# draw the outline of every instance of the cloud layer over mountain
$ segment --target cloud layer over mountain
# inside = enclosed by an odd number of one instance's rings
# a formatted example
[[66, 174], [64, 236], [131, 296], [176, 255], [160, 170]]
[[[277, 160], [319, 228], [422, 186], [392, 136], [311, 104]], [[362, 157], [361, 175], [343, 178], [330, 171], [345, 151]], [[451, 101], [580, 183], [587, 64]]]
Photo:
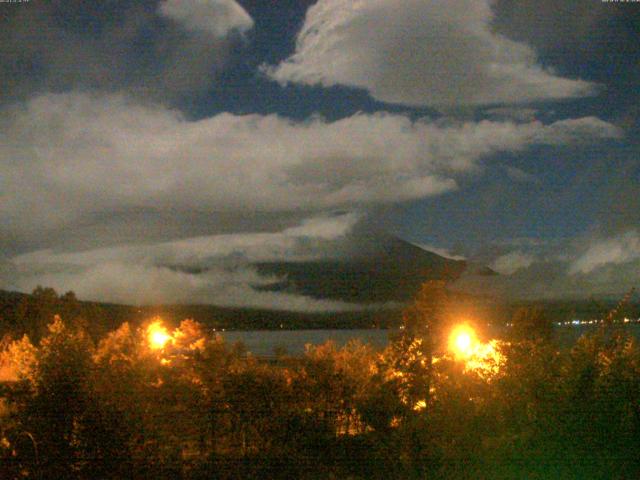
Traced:
[[178, 241], [149, 244], [134, 244], [76, 252], [57, 252], [49, 249], [18, 255], [0, 264], [0, 288], [30, 291], [40, 284], [50, 286], [61, 292], [72, 290], [83, 299], [135, 304], [176, 303], [211, 303], [223, 306], [238, 306], [299, 311], [340, 311], [364, 308], [345, 302], [310, 298], [292, 293], [260, 291], [259, 287], [278, 282], [281, 278], [259, 274], [251, 264], [255, 262], [274, 261], [304, 261], [333, 258], [342, 252], [359, 217], [353, 213], [311, 218], [298, 225], [278, 232], [217, 235], [182, 239]]

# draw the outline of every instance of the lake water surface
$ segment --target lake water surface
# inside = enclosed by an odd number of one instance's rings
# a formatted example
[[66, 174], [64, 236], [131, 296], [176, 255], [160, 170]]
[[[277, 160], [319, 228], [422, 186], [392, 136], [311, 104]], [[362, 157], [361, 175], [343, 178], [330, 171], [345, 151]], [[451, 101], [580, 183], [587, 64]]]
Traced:
[[[233, 343], [240, 341], [246, 346], [248, 351], [257, 356], [273, 356], [276, 349], [284, 349], [289, 355], [299, 355], [304, 353], [306, 344], [320, 345], [329, 340], [336, 342], [336, 346], [341, 347], [351, 340], [358, 339], [382, 350], [388, 343], [390, 334], [396, 334], [398, 330], [376, 329], [355, 329], [351, 330], [339, 329], [327, 329], [325, 330], [285, 330], [263, 331], [235, 331], [219, 332], [226, 342]], [[588, 325], [564, 326], [556, 327], [557, 341], [561, 347], [570, 347], [582, 334], [596, 330], [598, 326]], [[622, 327], [633, 334], [636, 338], [640, 339], [640, 324], [629, 324]], [[496, 336], [500, 336], [496, 329]]]
[[232, 343], [240, 341], [246, 346], [247, 350], [258, 356], [272, 356], [275, 349], [284, 348], [289, 355], [299, 355], [304, 353], [306, 344], [320, 345], [329, 340], [336, 342], [336, 346], [341, 347], [351, 340], [358, 339], [375, 347], [382, 349], [387, 345], [390, 332], [395, 332], [395, 330], [377, 329], [356, 329], [350, 330], [338, 329], [328, 330], [285, 330], [263, 331], [235, 331], [219, 332], [226, 342]]

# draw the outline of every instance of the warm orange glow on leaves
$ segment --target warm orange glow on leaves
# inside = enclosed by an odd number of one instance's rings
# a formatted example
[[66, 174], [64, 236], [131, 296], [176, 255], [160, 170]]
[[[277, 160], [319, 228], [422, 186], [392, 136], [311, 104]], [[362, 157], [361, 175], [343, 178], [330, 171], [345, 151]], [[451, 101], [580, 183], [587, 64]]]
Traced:
[[421, 411], [427, 408], [426, 400], [419, 400], [414, 404], [413, 409], [415, 411]]
[[164, 348], [167, 343], [172, 339], [167, 330], [162, 324], [160, 320], [156, 320], [147, 327], [147, 334], [149, 343], [151, 348], [158, 350]]
[[495, 339], [485, 343], [478, 340], [475, 332], [470, 326], [463, 324], [454, 328], [449, 338], [449, 349], [454, 355], [456, 359], [465, 361], [465, 371], [472, 371], [484, 377], [489, 377], [498, 373], [499, 367], [503, 360], [502, 356], [497, 348], [498, 343]]
[[504, 358], [497, 347], [499, 342], [496, 340], [492, 340], [487, 343], [478, 343], [473, 352], [466, 362], [466, 369], [473, 371], [483, 377], [489, 378], [498, 373], [503, 362]]

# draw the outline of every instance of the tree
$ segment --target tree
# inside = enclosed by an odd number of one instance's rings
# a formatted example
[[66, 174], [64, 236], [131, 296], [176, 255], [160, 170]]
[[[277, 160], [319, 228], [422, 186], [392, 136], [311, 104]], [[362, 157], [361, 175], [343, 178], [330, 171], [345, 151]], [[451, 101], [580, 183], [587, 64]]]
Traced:
[[537, 340], [548, 341], [554, 336], [554, 328], [552, 322], [541, 307], [520, 307], [514, 313], [512, 317], [511, 337], [515, 340]]
[[54, 315], [59, 313], [56, 308], [58, 303], [58, 296], [55, 290], [51, 288], [45, 288], [38, 286], [31, 295], [22, 297], [16, 309], [16, 319], [17, 327], [20, 332], [29, 335], [36, 342], [48, 334], [47, 327], [54, 319]]
[[25, 410], [23, 423], [34, 436], [41, 447], [42, 470], [50, 477], [63, 479], [74, 477], [73, 472], [77, 468], [78, 448], [76, 437], [81, 419], [88, 404], [89, 383], [92, 365], [92, 343], [84, 331], [73, 331], [68, 329], [59, 316], [55, 316], [53, 322], [48, 326], [49, 334], [42, 339], [37, 355], [37, 369], [35, 375], [35, 394]]
[[385, 367], [390, 373], [390, 378], [399, 383], [403, 402], [410, 407], [421, 401], [428, 403], [430, 389], [433, 359], [436, 349], [437, 343], [442, 336], [442, 330], [446, 322], [446, 314], [449, 300], [444, 281], [431, 280], [424, 283], [413, 304], [406, 309], [403, 314], [403, 332], [400, 338], [389, 346], [385, 352], [384, 359]]

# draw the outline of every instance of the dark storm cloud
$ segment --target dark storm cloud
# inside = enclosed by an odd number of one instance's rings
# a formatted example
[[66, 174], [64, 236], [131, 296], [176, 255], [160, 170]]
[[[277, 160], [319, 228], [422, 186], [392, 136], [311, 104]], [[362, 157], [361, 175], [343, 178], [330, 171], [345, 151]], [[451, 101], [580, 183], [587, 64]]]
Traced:
[[509, 0], [495, 0], [494, 5], [495, 16], [492, 23], [493, 27], [497, 30], [513, 38], [529, 43], [542, 51], [563, 49], [570, 50], [579, 50], [587, 48], [592, 38], [601, 34], [604, 22], [612, 16], [618, 14], [619, 7], [598, 1], [582, 0], [565, 0], [561, 2], [549, 0], [521, 0], [516, 2]]
[[588, 106], [596, 111], [603, 112], [622, 127], [637, 134], [639, 113], [637, 106], [640, 102], [640, 43], [638, 39], [638, 26], [640, 22], [640, 6], [633, 2], [612, 2], [585, 0], [568, 0], [560, 2], [549, 0], [524, 0], [520, 1], [498, 0], [494, 3], [495, 14], [492, 25], [496, 31], [516, 41], [524, 42], [536, 49], [543, 64], [552, 66], [560, 75], [577, 76], [603, 85], [599, 98]]
[[[509, 0], [495, 0], [493, 7], [495, 14], [492, 25], [496, 30], [516, 40], [524, 42], [534, 47], [544, 55], [560, 55], [570, 53], [592, 58], [594, 54], [600, 55], [609, 45], [602, 42], [614, 42], [614, 46], [625, 46], [625, 50], [637, 50], [637, 46], [627, 44], [633, 37], [633, 32], [627, 28], [637, 19], [639, 14], [637, 6], [623, 2], [607, 2], [587, 0], [565, 0], [561, 2], [550, 0], [520, 0], [516, 2]], [[615, 55], [616, 51], [608, 53]]]
[[117, 0], [109, 2], [75, 1], [31, 2], [20, 4], [0, 3], [0, 82], [3, 86], [0, 99], [8, 100], [25, 99], [35, 92], [96, 89], [110, 91], [126, 90], [136, 97], [164, 101], [177, 101], [183, 98], [202, 95], [211, 85], [215, 76], [227, 59], [228, 50], [235, 36], [253, 26], [252, 19], [232, 0], [214, 0], [197, 3], [200, 7], [198, 28], [193, 27], [194, 19], [186, 14], [194, 2], [190, 0], [180, 1], [175, 0], [135, 2]]
[[596, 160], [587, 167], [582, 181], [586, 184], [591, 186], [593, 193], [593, 202], [597, 205], [594, 209], [594, 230], [601, 234], [625, 232], [630, 226], [640, 226], [640, 197], [637, 192], [640, 184], [640, 145], [633, 145], [621, 151], [612, 152]]
[[640, 177], [640, 45], [638, 38], [640, 23], [640, 5], [632, 2], [605, 2], [585, 0], [570, 0], [559, 2], [548, 0], [527, 0], [515, 2], [499, 0], [495, 3], [496, 14], [493, 25], [496, 30], [516, 40], [526, 42], [535, 47], [544, 61], [555, 65], [561, 73], [572, 75], [579, 74], [606, 85], [599, 98], [588, 106], [626, 131], [627, 144], [622, 148], [598, 153], [576, 168], [574, 190], [579, 191], [584, 203], [591, 204], [592, 232], [601, 236], [624, 233], [628, 228], [640, 225], [640, 200], [637, 194]]

